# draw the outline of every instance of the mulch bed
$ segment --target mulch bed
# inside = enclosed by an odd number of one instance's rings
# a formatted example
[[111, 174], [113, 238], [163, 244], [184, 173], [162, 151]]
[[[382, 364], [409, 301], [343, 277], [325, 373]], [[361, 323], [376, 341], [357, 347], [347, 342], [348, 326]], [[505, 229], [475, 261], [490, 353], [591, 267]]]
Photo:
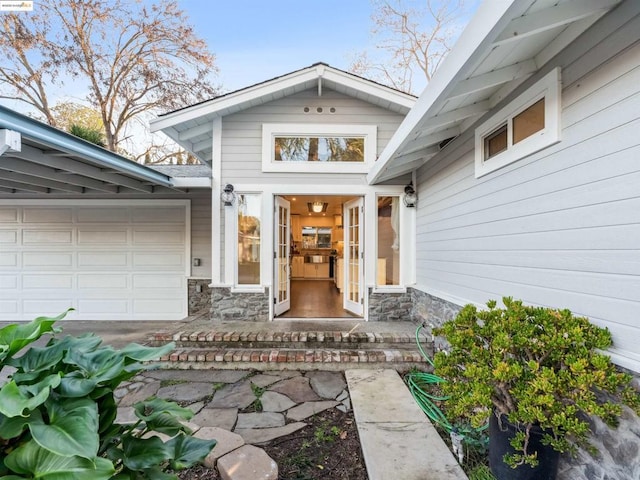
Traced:
[[[353, 413], [344, 413], [334, 409], [330, 409], [305, 420], [308, 426], [290, 435], [276, 439], [266, 445], [261, 446], [272, 459], [278, 464], [280, 480], [368, 480]], [[179, 478], [185, 480], [217, 480], [221, 478], [216, 470], [200, 466], [179, 472]]]

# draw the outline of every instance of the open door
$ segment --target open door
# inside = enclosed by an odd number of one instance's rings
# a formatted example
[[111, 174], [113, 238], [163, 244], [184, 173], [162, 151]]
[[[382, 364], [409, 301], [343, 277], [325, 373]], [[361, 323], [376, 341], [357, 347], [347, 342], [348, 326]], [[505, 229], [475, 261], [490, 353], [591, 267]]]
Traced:
[[344, 203], [343, 221], [344, 233], [344, 266], [345, 264], [344, 281], [345, 288], [343, 304], [345, 309], [357, 315], [362, 316], [364, 299], [363, 292], [363, 252], [360, 247], [363, 243], [363, 197]]
[[275, 197], [275, 223], [274, 227], [275, 237], [274, 268], [274, 283], [275, 287], [274, 298], [274, 315], [278, 316], [290, 309], [290, 218], [290, 202], [281, 197]]

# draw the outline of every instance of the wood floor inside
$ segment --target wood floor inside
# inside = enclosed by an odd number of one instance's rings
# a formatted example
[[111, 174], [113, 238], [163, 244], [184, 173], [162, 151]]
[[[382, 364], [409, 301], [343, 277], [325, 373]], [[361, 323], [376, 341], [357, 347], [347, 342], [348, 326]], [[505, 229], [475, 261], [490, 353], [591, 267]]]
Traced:
[[358, 317], [343, 309], [343, 296], [338, 290], [332, 280], [291, 280], [291, 309], [277, 318], [356, 318]]

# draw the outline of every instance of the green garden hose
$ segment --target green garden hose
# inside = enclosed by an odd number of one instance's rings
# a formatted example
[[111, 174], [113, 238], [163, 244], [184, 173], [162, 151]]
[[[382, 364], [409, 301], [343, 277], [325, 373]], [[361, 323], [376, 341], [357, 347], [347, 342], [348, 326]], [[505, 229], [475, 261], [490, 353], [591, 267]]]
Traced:
[[[486, 446], [486, 439], [482, 439], [481, 433], [487, 429], [488, 424], [478, 429], [468, 426], [455, 425], [451, 424], [437, 404], [439, 402], [446, 402], [448, 397], [434, 395], [428, 392], [433, 391], [435, 385], [445, 383], [446, 380], [433, 373], [415, 371], [411, 371], [405, 377], [407, 384], [412, 395], [419, 406], [431, 421], [442, 428], [454, 438], [459, 438], [468, 445], [481, 446]], [[420, 333], [424, 327], [422, 324], [417, 327], [415, 334], [415, 338], [417, 346], [421, 354], [428, 364], [434, 367], [433, 361], [424, 350], [420, 341]]]

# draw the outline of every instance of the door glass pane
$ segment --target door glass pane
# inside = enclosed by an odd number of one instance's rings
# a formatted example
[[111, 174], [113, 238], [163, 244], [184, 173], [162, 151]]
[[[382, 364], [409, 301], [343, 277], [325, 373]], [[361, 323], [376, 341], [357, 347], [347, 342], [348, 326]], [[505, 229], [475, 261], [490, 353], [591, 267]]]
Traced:
[[379, 196], [378, 201], [377, 248], [376, 285], [380, 286], [389, 285], [400, 285], [400, 280], [399, 256], [400, 244], [399, 213], [399, 196]]
[[513, 144], [515, 144], [545, 128], [545, 98], [541, 99], [513, 118]]
[[358, 303], [360, 300], [359, 287], [360, 281], [359, 276], [360, 256], [358, 240], [359, 241], [358, 233], [359, 227], [359, 208], [355, 207], [350, 209], [349, 215], [350, 219], [349, 232], [349, 275], [348, 298], [352, 301]]
[[239, 194], [238, 199], [238, 274], [237, 283], [240, 285], [256, 285], [260, 284], [260, 252], [261, 208], [261, 200], [260, 195], [252, 194]]
[[287, 236], [287, 230], [286, 217], [287, 209], [279, 205], [279, 213], [278, 217], [279, 221], [278, 229], [279, 233], [278, 238], [278, 249], [279, 253], [278, 258], [278, 266], [279, 270], [278, 281], [278, 303], [287, 300], [287, 290], [288, 272], [286, 244]]

